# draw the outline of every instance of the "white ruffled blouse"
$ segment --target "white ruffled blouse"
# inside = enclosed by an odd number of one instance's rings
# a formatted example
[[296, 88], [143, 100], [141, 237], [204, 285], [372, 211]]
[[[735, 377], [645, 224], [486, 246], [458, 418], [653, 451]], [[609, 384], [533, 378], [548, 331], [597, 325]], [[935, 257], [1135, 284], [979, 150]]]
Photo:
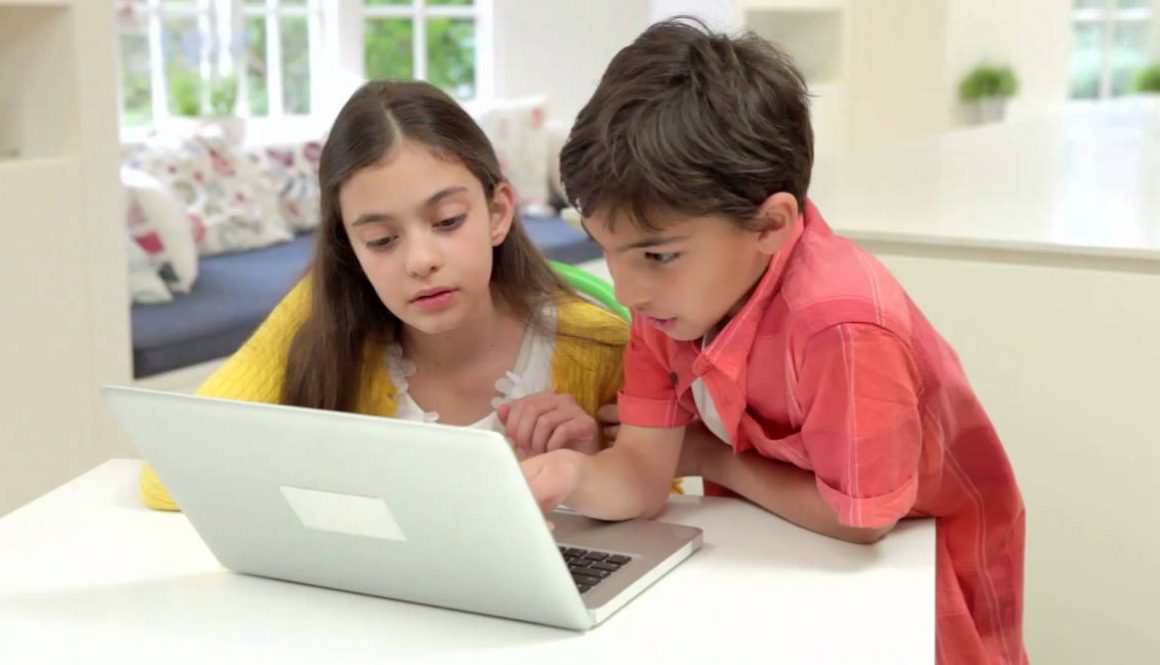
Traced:
[[[490, 401], [493, 409], [489, 414], [467, 427], [496, 431], [503, 434], [504, 430], [494, 409], [500, 405], [522, 397], [552, 388], [552, 365], [557, 318], [556, 308], [550, 304], [543, 310], [544, 331], [536, 331], [529, 327], [524, 336], [518, 356], [513, 367], [495, 383], [497, 395]], [[408, 391], [408, 378], [416, 372], [415, 364], [405, 357], [401, 346], [397, 343], [387, 345], [385, 362], [390, 379], [397, 392], [394, 417], [415, 421], [438, 422], [440, 417], [438, 412], [424, 410], [414, 399]]]

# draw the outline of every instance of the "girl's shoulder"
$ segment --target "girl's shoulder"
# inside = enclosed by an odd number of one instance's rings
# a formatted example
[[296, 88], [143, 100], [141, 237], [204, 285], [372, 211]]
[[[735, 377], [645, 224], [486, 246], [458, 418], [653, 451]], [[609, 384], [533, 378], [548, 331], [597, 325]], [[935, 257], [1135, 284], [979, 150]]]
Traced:
[[630, 324], [616, 314], [600, 306], [578, 297], [569, 295], [560, 297], [556, 299], [557, 317], [557, 331], [559, 337], [582, 340], [588, 340], [602, 345], [623, 346], [628, 342]]

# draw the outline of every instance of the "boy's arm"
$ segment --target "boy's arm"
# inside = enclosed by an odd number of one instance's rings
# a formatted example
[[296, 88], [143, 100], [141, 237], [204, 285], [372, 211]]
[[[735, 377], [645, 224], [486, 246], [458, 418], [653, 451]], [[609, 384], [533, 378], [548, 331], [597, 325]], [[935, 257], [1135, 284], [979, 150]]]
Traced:
[[823, 534], [859, 543], [874, 542], [890, 530], [913, 506], [917, 497], [917, 481], [923, 434], [918, 402], [923, 385], [909, 347], [890, 331], [870, 324], [840, 324], [814, 334], [806, 343], [798, 383], [792, 387], [803, 411], [799, 442], [810, 464], [810, 471], [762, 457], [755, 452], [736, 455], [700, 426], [686, 437], [682, 472], [698, 466], [703, 477], [729, 488], [790, 521]]
[[826, 503], [817, 487], [815, 474], [792, 465], [768, 459], [754, 453], [736, 454], [701, 425], [688, 428], [681, 456], [679, 475], [700, 476], [704, 479], [730, 489], [763, 508], [797, 525], [823, 535], [854, 543], [869, 544], [879, 540], [892, 529], [895, 523], [875, 528], [862, 528], [845, 525], [839, 522], [836, 512]]
[[536, 500], [546, 513], [562, 503], [581, 513], [598, 519], [619, 520], [654, 516], [663, 510], [668, 498], [681, 450], [685, 427], [657, 428], [622, 425], [615, 445], [592, 456], [570, 450], [557, 450], [523, 461], [522, 466]]

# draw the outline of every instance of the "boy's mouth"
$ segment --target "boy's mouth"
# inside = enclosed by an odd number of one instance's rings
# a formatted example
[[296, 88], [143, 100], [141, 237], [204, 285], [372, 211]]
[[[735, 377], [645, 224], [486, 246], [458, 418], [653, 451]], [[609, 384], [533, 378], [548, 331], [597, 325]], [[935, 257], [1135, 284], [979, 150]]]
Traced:
[[677, 317], [660, 318], [660, 317], [647, 316], [648, 322], [655, 327], [663, 331], [668, 331], [674, 326], [677, 320]]

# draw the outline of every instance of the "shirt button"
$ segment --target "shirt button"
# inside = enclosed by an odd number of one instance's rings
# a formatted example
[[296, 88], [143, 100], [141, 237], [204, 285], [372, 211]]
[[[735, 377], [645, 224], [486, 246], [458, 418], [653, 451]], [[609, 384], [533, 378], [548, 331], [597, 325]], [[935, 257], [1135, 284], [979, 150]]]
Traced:
[[678, 376], [675, 372], [671, 372], [669, 376], [670, 381], [673, 386], [677, 385], [678, 380]]

